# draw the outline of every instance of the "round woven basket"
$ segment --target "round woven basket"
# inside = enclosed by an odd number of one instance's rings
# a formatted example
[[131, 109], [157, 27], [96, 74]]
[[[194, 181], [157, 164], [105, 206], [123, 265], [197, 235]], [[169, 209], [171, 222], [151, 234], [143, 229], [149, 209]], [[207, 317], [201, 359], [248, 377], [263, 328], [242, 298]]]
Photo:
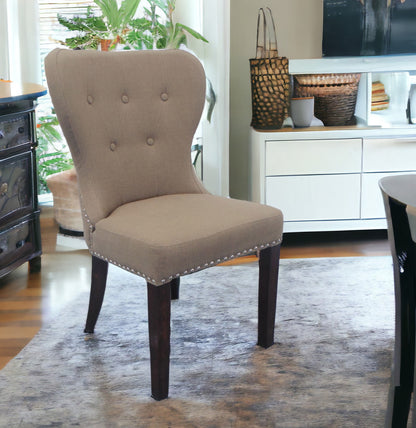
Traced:
[[338, 73], [336, 74], [312, 74], [296, 75], [295, 77], [300, 85], [328, 85], [351, 84], [358, 83], [361, 75], [352, 73], [344, 74]]
[[322, 75], [298, 75], [294, 76], [294, 97], [308, 97], [313, 96], [315, 99], [314, 115], [319, 119], [327, 126], [340, 126], [349, 125], [355, 123], [354, 114], [360, 74], [324, 74]]

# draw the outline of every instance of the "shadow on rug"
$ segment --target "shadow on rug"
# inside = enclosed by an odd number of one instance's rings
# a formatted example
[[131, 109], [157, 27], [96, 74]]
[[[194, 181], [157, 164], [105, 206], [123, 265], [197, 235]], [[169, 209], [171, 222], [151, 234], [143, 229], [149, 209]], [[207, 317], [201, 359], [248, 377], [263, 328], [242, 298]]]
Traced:
[[180, 300], [172, 302], [172, 332], [170, 399], [155, 403], [150, 397], [150, 367], [148, 345], [146, 287], [144, 280], [115, 267], [110, 267], [104, 305], [93, 336], [84, 336], [83, 331], [89, 295], [83, 294], [52, 323], [42, 329], [29, 345], [0, 372], [0, 427], [28, 426], [158, 427], [383, 427], [389, 385], [394, 337], [394, 301], [391, 257], [331, 259], [285, 259], [281, 261], [277, 313], [276, 344], [266, 351], [256, 346], [258, 265], [216, 267], [182, 278]]

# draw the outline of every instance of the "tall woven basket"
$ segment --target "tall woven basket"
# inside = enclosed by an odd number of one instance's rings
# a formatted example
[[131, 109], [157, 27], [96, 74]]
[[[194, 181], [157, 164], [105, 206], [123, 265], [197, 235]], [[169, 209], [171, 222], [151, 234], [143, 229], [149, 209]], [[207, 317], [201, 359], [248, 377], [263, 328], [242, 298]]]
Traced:
[[[260, 8], [258, 16], [257, 29], [257, 41], [256, 58], [250, 59], [251, 88], [252, 98], [252, 115], [251, 126], [256, 129], [278, 129], [282, 127], [283, 122], [288, 115], [289, 107], [290, 82], [287, 57], [278, 57], [276, 33], [272, 14], [269, 8], [264, 9]], [[262, 25], [263, 27], [263, 38], [260, 37]]]
[[318, 75], [294, 75], [294, 97], [308, 97], [313, 96], [315, 99], [314, 115], [319, 119], [327, 126], [341, 126], [355, 124], [355, 119], [354, 114], [360, 77], [360, 74], [322, 74]]

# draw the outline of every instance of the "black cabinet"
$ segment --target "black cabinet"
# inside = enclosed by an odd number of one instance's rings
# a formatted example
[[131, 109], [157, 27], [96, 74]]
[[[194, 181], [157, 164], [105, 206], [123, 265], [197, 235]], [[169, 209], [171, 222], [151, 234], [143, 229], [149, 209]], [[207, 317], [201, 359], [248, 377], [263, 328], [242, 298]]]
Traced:
[[30, 272], [40, 271], [41, 242], [39, 217], [40, 213], [38, 206], [37, 195], [36, 152], [36, 124], [35, 115], [36, 99], [47, 92], [41, 85], [31, 84], [17, 85], [12, 83], [0, 81], [0, 277], [28, 261]]

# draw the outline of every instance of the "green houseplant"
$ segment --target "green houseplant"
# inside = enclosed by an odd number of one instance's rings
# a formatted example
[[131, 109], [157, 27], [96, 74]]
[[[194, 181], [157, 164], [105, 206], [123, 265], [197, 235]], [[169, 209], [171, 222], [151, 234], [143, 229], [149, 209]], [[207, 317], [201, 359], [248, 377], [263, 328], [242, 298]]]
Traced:
[[77, 32], [77, 35], [66, 39], [63, 43], [71, 48], [91, 48], [95, 49], [101, 44], [102, 51], [114, 48], [120, 43], [125, 43], [125, 36], [130, 30], [130, 25], [137, 10], [141, 0], [122, 0], [119, 8], [117, 0], [93, 0], [102, 14], [97, 17], [91, 7], [87, 7], [85, 16], [76, 16], [68, 18], [58, 14], [58, 22], [69, 30]]
[[39, 194], [48, 193], [47, 177], [55, 173], [71, 169], [73, 166], [73, 162], [66, 144], [63, 139], [59, 129], [59, 121], [54, 113], [50, 115], [38, 117], [37, 130], [37, 138], [38, 144], [37, 153], [38, 189]]
[[74, 36], [67, 38], [62, 43], [71, 48], [91, 48], [95, 49], [101, 44], [102, 50], [114, 49], [118, 44], [123, 44], [125, 49], [150, 49], [179, 48], [181, 44], [186, 44], [188, 35], [203, 41], [208, 42], [201, 34], [186, 25], [174, 22], [173, 15], [176, 5], [176, 0], [147, 0], [148, 6], [144, 8], [144, 17], [134, 18], [141, 0], [122, 0], [119, 8], [116, 0], [94, 0], [101, 14], [97, 16], [91, 7], [87, 8], [84, 16], [65, 17], [58, 14], [58, 22], [69, 30], [78, 33]]
[[148, 0], [149, 7], [144, 9], [144, 17], [137, 19], [131, 20], [131, 31], [127, 34], [126, 39], [130, 46], [135, 49], [176, 49], [182, 45], [187, 45], [187, 34], [206, 43], [209, 43], [201, 34], [189, 27], [183, 24], [174, 22], [173, 15], [176, 5], [176, 0]]

